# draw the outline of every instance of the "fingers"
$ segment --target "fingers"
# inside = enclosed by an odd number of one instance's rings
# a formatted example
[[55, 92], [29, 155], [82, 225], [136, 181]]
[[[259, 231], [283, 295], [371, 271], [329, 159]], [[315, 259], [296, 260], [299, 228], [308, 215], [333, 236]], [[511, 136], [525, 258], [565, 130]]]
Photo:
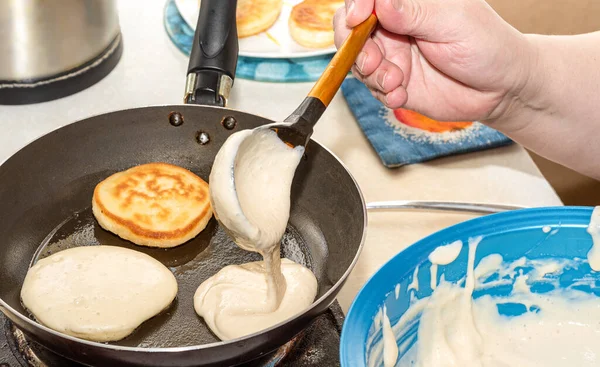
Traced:
[[[383, 59], [383, 55], [382, 51], [376, 43], [372, 39], [368, 39], [358, 57], [355, 64], [362, 75], [371, 75], [381, 63]], [[344, 20], [345, 11], [342, 7], [336, 14], [334, 18], [335, 35], [334, 40], [337, 48], [339, 49], [347, 37], [350, 31]]]
[[459, 18], [463, 12], [458, 9], [458, 5], [453, 1], [427, 0], [378, 0], [376, 4], [376, 11], [380, 24], [389, 31], [399, 34], [412, 36], [416, 38], [428, 40], [434, 40], [440, 37], [448, 37], [447, 31], [448, 27], [457, 24], [462, 24]]
[[335, 14], [333, 19], [334, 35], [334, 41], [337, 48], [339, 49], [344, 40], [346, 39], [350, 32], [351, 28], [348, 27], [345, 21], [346, 14], [346, 10], [342, 7], [337, 10]]
[[403, 107], [407, 102], [408, 98], [407, 93], [404, 87], [400, 87], [392, 92], [385, 94], [379, 91], [375, 91], [371, 90], [371, 94], [382, 103], [387, 107], [391, 109], [395, 109]]
[[392, 92], [385, 94], [381, 92], [377, 91], [371, 91], [372, 95], [387, 107], [391, 109], [395, 109], [403, 107], [407, 102], [408, 98], [407, 93], [404, 87], [400, 87]]
[[407, 92], [402, 84], [404, 80], [404, 76], [400, 68], [396, 65], [388, 60], [384, 59], [376, 70], [369, 75], [363, 75], [355, 65], [352, 70], [354, 75], [370, 89], [373, 96], [390, 108], [398, 108], [404, 105], [407, 100]]
[[378, 68], [369, 74], [362, 73], [357, 67], [353, 70], [360, 75], [359, 79], [372, 90], [376, 90], [385, 94], [386, 94], [396, 89], [401, 86], [404, 79], [403, 71], [399, 67], [388, 60], [383, 59]]
[[394, 109], [402, 107], [407, 103], [408, 97], [407, 91], [404, 87], [400, 87], [396, 89], [385, 95], [385, 98], [383, 102], [388, 108]]
[[346, 24], [351, 28], [365, 21], [369, 17], [372, 12], [374, 8], [374, 4], [375, 0], [345, 0], [346, 18]]
[[[352, 69], [354, 75], [371, 89], [373, 95], [387, 106], [391, 108], [397, 108], [405, 104], [407, 100], [406, 89], [401, 85], [404, 81], [404, 75], [401, 68], [393, 62], [385, 58], [385, 43], [388, 32], [380, 29], [375, 32], [373, 38], [367, 40]], [[346, 3], [348, 8], [339, 8], [334, 17], [335, 45], [339, 49], [346, 39], [354, 25], [346, 22], [350, 14], [347, 15], [347, 9], [350, 12], [361, 12], [367, 9], [364, 19], [360, 19], [357, 24], [363, 21], [371, 14], [374, 0], [355, 0], [355, 3], [351, 3], [351, 0], [347, 0]], [[365, 4], [369, 5], [365, 8], [362, 8]]]
[[376, 10], [379, 21], [386, 29], [392, 32], [409, 35], [416, 37], [423, 37], [422, 25], [425, 21], [425, 18], [429, 17], [428, 12], [428, 7], [421, 2], [410, 0], [383, 0], [377, 2]]
[[370, 75], [377, 69], [384, 60], [382, 52], [377, 44], [370, 38], [366, 43], [358, 57], [355, 64], [358, 68], [359, 72], [365, 76]]

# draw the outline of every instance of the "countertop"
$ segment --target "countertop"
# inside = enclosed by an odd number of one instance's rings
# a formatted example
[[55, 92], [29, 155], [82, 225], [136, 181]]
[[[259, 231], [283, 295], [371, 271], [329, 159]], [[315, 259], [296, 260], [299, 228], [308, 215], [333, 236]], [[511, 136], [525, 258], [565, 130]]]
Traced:
[[[536, 206], [562, 205], [558, 197], [539, 171], [524, 149], [516, 145], [487, 151], [436, 160], [432, 162], [395, 169], [385, 168], [361, 131], [339, 92], [315, 129], [314, 138], [334, 152], [347, 166], [358, 182], [367, 202], [383, 200], [434, 200], [484, 202]], [[124, 39], [124, 55], [115, 70], [99, 83], [79, 93], [59, 100], [27, 106], [0, 106], [0, 163], [36, 138], [62, 126], [93, 115], [116, 110], [147, 105], [179, 104], [182, 100], [188, 59], [170, 43], [162, 24], [163, 0], [150, 0], [143, 3], [121, 0], [119, 6], [121, 27]], [[419, 239], [435, 231], [472, 217], [462, 214], [411, 212], [378, 212], [369, 214], [368, 233], [364, 249], [356, 266], [338, 299], [343, 309], [347, 310], [356, 293], [368, 278], [391, 257]], [[311, 83], [287, 84], [269, 84], [236, 79], [229, 107], [277, 119], [285, 118], [301, 101], [311, 87]]]

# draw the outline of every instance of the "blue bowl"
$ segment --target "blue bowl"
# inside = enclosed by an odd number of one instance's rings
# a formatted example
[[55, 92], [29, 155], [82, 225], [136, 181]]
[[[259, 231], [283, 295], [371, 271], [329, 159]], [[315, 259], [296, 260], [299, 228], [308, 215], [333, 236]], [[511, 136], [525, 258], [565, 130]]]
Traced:
[[[464, 277], [467, 269], [468, 242], [469, 238], [484, 236], [477, 249], [475, 265], [485, 256], [499, 252], [507, 262], [525, 256], [530, 259], [535, 259], [552, 257], [585, 259], [593, 243], [587, 231], [593, 207], [551, 207], [545, 208], [526, 209], [496, 214], [473, 219], [450, 227], [435, 233], [417, 242], [388, 261], [362, 288], [355, 299], [348, 313], [342, 330], [340, 356], [342, 366], [366, 366], [368, 357], [367, 344], [375, 316], [385, 304], [390, 322], [394, 325], [409, 306], [412, 292], [419, 299], [431, 295], [430, 278], [428, 255], [437, 247], [460, 240], [465, 244], [458, 258], [447, 266], [439, 266], [438, 277], [443, 273], [447, 281], [455, 281]], [[416, 340], [417, 323], [412, 330], [396, 338], [409, 348]], [[419, 267], [419, 291], [406, 292], [417, 266]], [[592, 271], [585, 261], [571, 277], [579, 277]], [[395, 289], [400, 283], [400, 293], [396, 298]], [[588, 292], [599, 294], [599, 289], [587, 289]], [[400, 349], [399, 360], [403, 353]]]

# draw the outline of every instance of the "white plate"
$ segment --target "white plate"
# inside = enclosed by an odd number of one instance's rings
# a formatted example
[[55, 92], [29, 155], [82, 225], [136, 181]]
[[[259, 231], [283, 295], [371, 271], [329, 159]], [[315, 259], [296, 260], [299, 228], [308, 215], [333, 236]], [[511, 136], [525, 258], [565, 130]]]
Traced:
[[[264, 32], [255, 36], [243, 38], [239, 40], [239, 55], [245, 57], [268, 58], [298, 58], [318, 56], [332, 54], [336, 52], [335, 46], [322, 49], [314, 49], [304, 47], [295, 42], [289, 34], [288, 21], [292, 8], [303, 0], [286, 0], [283, 5], [281, 13], [278, 19], [271, 28]], [[195, 29], [197, 22], [199, 10], [199, 0], [175, 0], [175, 3], [181, 15], [187, 24], [193, 29]]]

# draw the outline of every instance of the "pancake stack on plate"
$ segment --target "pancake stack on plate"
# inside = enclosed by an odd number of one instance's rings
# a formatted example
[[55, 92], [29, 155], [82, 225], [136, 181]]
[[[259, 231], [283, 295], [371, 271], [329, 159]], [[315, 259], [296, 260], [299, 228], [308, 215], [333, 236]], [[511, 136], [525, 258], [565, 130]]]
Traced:
[[238, 0], [236, 16], [236, 20], [238, 31], [238, 37], [243, 38], [258, 34], [267, 30], [276, 22], [281, 12], [283, 4], [283, 0]]
[[344, 1], [336, 0], [306, 0], [293, 7], [289, 20], [289, 28], [291, 36], [296, 42], [305, 47], [314, 48], [324, 48], [334, 44], [334, 32], [332, 27], [332, 23], [335, 13], [340, 7], [344, 6]]

